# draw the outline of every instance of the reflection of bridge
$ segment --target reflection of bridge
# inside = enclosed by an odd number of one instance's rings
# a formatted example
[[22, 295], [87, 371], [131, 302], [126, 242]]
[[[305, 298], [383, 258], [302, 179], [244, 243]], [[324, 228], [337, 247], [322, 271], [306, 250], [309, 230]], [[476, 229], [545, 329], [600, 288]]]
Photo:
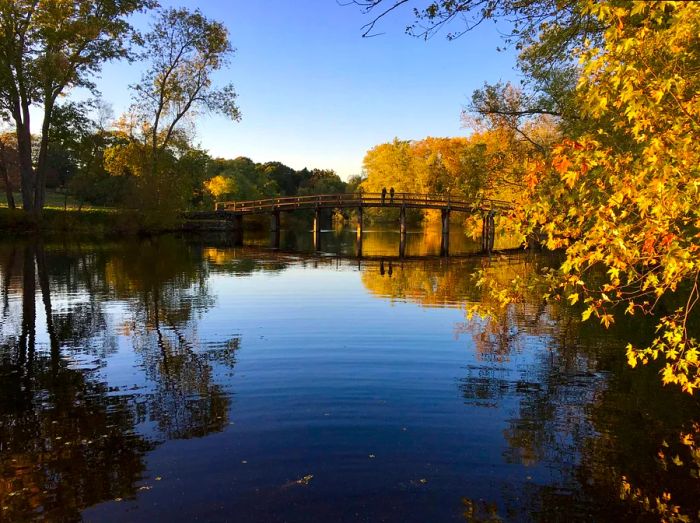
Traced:
[[495, 232], [494, 215], [498, 212], [510, 209], [512, 205], [508, 202], [488, 199], [471, 200], [436, 194], [396, 193], [392, 195], [379, 193], [351, 193], [347, 194], [330, 194], [273, 198], [247, 201], [218, 202], [214, 212], [198, 212], [187, 215], [191, 219], [211, 219], [233, 221], [235, 230], [243, 232], [243, 215], [271, 214], [271, 229], [275, 246], [279, 247], [280, 213], [297, 210], [314, 210], [313, 228], [314, 244], [317, 249], [320, 245], [320, 212], [325, 209], [356, 209], [358, 246], [361, 253], [364, 208], [399, 208], [400, 252], [404, 252], [406, 240], [406, 209], [433, 210], [440, 210], [442, 230], [441, 252], [446, 256], [449, 252], [449, 223], [451, 211], [482, 215], [482, 251], [490, 252], [493, 248]]

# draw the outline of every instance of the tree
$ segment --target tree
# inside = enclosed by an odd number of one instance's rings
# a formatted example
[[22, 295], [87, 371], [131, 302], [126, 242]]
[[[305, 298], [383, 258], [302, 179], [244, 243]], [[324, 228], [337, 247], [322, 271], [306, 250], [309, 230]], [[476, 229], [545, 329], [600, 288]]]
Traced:
[[343, 193], [345, 190], [345, 184], [333, 170], [325, 169], [314, 169], [310, 171], [310, 176], [304, 180], [299, 188], [299, 194], [303, 195], [324, 194], [330, 194]]
[[268, 176], [266, 171], [247, 157], [239, 157], [233, 160], [223, 159], [215, 159], [209, 163], [207, 176], [209, 180], [205, 182], [207, 190], [213, 195], [216, 200], [226, 199], [241, 200], [249, 200], [279, 195], [279, 188], [276, 182]]
[[[41, 2], [37, 0], [0, 0], [0, 111], [9, 114], [14, 124], [17, 138], [19, 169], [21, 174], [23, 209], [39, 215], [44, 205], [48, 150], [52, 117], [58, 97], [74, 87], [96, 88], [90, 77], [98, 72], [105, 61], [128, 57], [127, 41], [133, 31], [126, 18], [133, 13], [154, 6], [153, 0], [84, 0]], [[36, 165], [33, 161], [30, 114], [31, 107], [38, 107], [43, 114]]]
[[[585, 302], [584, 318], [594, 316], [607, 325], [614, 321], [613, 308], [622, 306], [627, 313], [660, 314], [657, 338], [646, 348], [627, 347], [630, 365], [664, 358], [663, 383], [676, 383], [689, 393], [700, 387], [700, 345], [688, 326], [688, 319], [700, 297], [698, 255], [700, 251], [700, 168], [700, 45], [700, 5], [693, 3], [653, 2], [620, 5], [586, 1], [586, 8], [607, 27], [603, 46], [590, 45], [581, 51], [583, 70], [577, 91], [579, 106], [593, 124], [591, 130], [556, 147], [551, 160], [534, 166], [529, 176], [534, 202], [523, 213], [530, 227], [546, 232], [548, 247], [566, 249], [566, 257], [556, 281], [571, 302]], [[605, 278], [596, 278], [595, 271], [605, 270]], [[672, 303], [671, 312], [663, 312]]]
[[415, 184], [415, 178], [410, 174], [411, 154], [410, 150], [411, 146], [410, 142], [396, 138], [392, 142], [381, 144], [374, 147], [367, 152], [363, 160], [363, 170], [366, 178], [362, 185], [362, 189], [367, 192], [379, 192], [385, 187], [393, 187], [400, 192], [422, 192]]
[[149, 59], [149, 66], [138, 84], [132, 86], [134, 102], [129, 111], [118, 120], [117, 131], [121, 141], [105, 151], [105, 164], [108, 171], [114, 176], [125, 176], [132, 180], [134, 191], [130, 200], [131, 205], [169, 220], [181, 209], [201, 202], [207, 170], [208, 156], [191, 144], [195, 117], [203, 111], [216, 111], [236, 121], [241, 118], [236, 102], [236, 94], [231, 84], [215, 90], [212, 75], [226, 65], [233, 51], [228, 39], [228, 31], [221, 23], [207, 19], [198, 10], [193, 12], [183, 9], [166, 9], [160, 11], [151, 29], [144, 37], [144, 55]]
[[145, 55], [150, 59], [150, 66], [143, 76], [139, 84], [132, 86], [136, 98], [134, 112], [143, 123], [144, 143], [147, 147], [150, 160], [150, 174], [156, 176], [163, 153], [171, 144], [179, 126], [187, 117], [191, 118], [202, 110], [219, 112], [234, 121], [240, 120], [241, 114], [236, 102], [237, 95], [231, 84], [218, 89], [212, 88], [212, 74], [226, 65], [233, 51], [228, 38], [228, 31], [222, 23], [206, 19], [199, 10], [190, 12], [185, 9], [167, 9], [161, 11], [150, 32], [145, 35]]
[[257, 167], [264, 177], [268, 178], [276, 183], [280, 190], [282, 195], [287, 196], [291, 196], [296, 195], [302, 180], [301, 174], [293, 169], [279, 162], [268, 162]]
[[[378, 192], [384, 187], [393, 187], [400, 192], [439, 193], [474, 199], [485, 198], [514, 199], [521, 195], [525, 187], [524, 176], [526, 162], [541, 155], [539, 148], [533, 145], [533, 139], [524, 139], [510, 127], [489, 123], [478, 125], [479, 131], [468, 138], [462, 137], [440, 138], [430, 137], [414, 141], [395, 141], [376, 146], [367, 152], [364, 161], [364, 170], [367, 177], [362, 183], [363, 190]], [[524, 125], [524, 130], [543, 143], [549, 143], [555, 135], [542, 121], [536, 119]]]
[[231, 194], [236, 190], [232, 179], [222, 175], [216, 175], [205, 182], [205, 188], [214, 198], [216, 202], [222, 199], [222, 198]]
[[358, 174], [349, 176], [348, 180], [346, 184], [346, 193], [353, 194], [358, 192], [361, 190], [361, 186], [365, 179], [364, 175]]
[[[125, 143], [125, 138], [113, 129], [114, 117], [111, 105], [98, 98], [87, 103], [76, 104], [71, 102], [61, 105], [59, 111], [55, 112], [50, 149], [52, 155], [67, 156], [71, 159], [72, 175], [65, 180], [67, 192], [73, 195], [81, 205], [85, 203], [113, 206], [120, 204], [127, 198], [130, 181], [125, 177], [112, 177], [105, 167], [105, 154], [108, 149], [120, 143]], [[88, 117], [88, 111], [92, 112], [92, 117]]]
[[64, 187], [89, 160], [88, 155], [92, 136], [98, 132], [95, 124], [88, 115], [92, 104], [88, 102], [71, 102], [56, 105], [52, 113], [51, 132], [47, 155], [47, 187]]

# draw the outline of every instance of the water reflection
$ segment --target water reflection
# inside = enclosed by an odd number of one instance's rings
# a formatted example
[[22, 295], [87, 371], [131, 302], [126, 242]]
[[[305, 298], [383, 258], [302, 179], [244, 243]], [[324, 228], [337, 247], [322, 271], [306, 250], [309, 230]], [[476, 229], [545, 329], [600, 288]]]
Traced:
[[[486, 319], [464, 320], [464, 308], [492, 299], [471, 277], [479, 269], [491, 280], [509, 281], [550, 267], [554, 260], [531, 254], [488, 257], [405, 259], [380, 255], [393, 249], [393, 237], [366, 235], [376, 259], [357, 260], [230, 245], [225, 238], [218, 242], [167, 238], [96, 245], [40, 242], [0, 243], [0, 502], [2, 520], [50, 519], [187, 519], [207, 513], [214, 520], [232, 512], [244, 520], [365, 519], [410, 520], [611, 520], [687, 516], [694, 519], [700, 509], [699, 461], [700, 411], [697, 399], [660, 387], [654, 368], [627, 369], [621, 347], [628, 341], [642, 344], [652, 333], [642, 320], [622, 316], [609, 332], [579, 320], [581, 311], [559, 304], [545, 304], [536, 288], [523, 293], [519, 301]], [[155, 482], [160, 474], [178, 480]], [[166, 443], [181, 440], [175, 450]]]
[[[213, 305], [199, 258], [182, 249], [182, 243], [166, 239], [151, 243], [114, 245], [103, 248], [79, 246], [47, 248], [41, 241], [1, 245], [0, 258], [3, 279], [0, 359], [0, 439], [2, 443], [0, 497], [3, 519], [20, 520], [32, 514], [43, 519], [75, 519], [83, 508], [103, 500], [135, 496], [144, 471], [143, 456], [161, 439], [200, 437], [226, 427], [230, 401], [214, 380], [214, 365], [233, 368], [238, 337], [218, 343], [202, 343], [196, 336], [197, 313]], [[132, 377], [132, 387], [118, 387], [108, 382], [108, 360], [127, 339], [140, 359], [141, 376]], [[43, 304], [43, 314], [38, 314], [37, 303]], [[118, 307], [118, 315], [108, 309]]]
[[[371, 258], [384, 257], [412, 257], [439, 256], [443, 253], [442, 235], [439, 226], [409, 229], [405, 237], [405, 244], [402, 245], [398, 226], [388, 225], [375, 225], [365, 229], [360, 238], [352, 227], [341, 227], [323, 230], [317, 238], [310, 231], [295, 229], [283, 229], [273, 235], [263, 230], [245, 232], [243, 239], [244, 245], [266, 248], [274, 248], [289, 252], [302, 253], [320, 252], [350, 257], [354, 256]], [[458, 227], [453, 227], [450, 232], [450, 254], [456, 255], [477, 253], [480, 249], [480, 242], [469, 237]], [[498, 248], [518, 247], [518, 243], [509, 238], [500, 239]]]

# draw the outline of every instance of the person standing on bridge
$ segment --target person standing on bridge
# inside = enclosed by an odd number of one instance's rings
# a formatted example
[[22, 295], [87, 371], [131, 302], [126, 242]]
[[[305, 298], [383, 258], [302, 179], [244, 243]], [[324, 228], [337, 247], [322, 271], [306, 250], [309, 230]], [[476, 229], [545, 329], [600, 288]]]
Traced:
[[385, 203], [387, 191], [386, 187], [383, 187], [381, 193], [381, 205], [384, 205]]
[[391, 187], [389, 192], [390, 196], [390, 204], [393, 204], [394, 200], [394, 197], [395, 191], [393, 187]]

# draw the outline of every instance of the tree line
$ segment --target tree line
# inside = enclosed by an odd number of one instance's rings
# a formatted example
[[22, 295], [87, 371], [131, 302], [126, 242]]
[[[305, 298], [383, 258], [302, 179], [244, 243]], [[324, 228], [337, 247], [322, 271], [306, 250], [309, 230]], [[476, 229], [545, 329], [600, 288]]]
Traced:
[[[559, 137], [559, 130], [550, 118], [543, 117], [527, 125], [528, 131], [538, 142], [523, 140], [513, 129], [501, 126], [488, 126], [481, 122], [470, 121], [476, 130], [467, 137], [429, 137], [417, 140], [401, 140], [396, 138], [392, 141], [375, 146], [366, 153], [363, 163], [363, 177], [360, 188], [369, 192], [378, 192], [384, 187], [392, 187], [401, 192], [448, 194], [474, 200], [488, 198], [514, 202], [525, 194], [526, 185], [523, 181], [527, 162], [542, 156], [541, 148], [556, 142]], [[470, 120], [465, 114], [464, 121]]]
[[[298, 170], [276, 161], [257, 163], [246, 157], [228, 159], [212, 157], [207, 151], [190, 145], [177, 158], [159, 190], [160, 203], [148, 201], [156, 196], [146, 186], [138, 155], [130, 159], [128, 155], [129, 146], [133, 146], [128, 135], [122, 128], [123, 120], [117, 120], [113, 128], [105, 117], [111, 113], [109, 106], [98, 99], [89, 103], [97, 113], [97, 118], [88, 117], [88, 104], [66, 103], [58, 108], [60, 115], [55, 122], [47, 155], [46, 188], [69, 196], [80, 205], [106, 206], [114, 208], [171, 204], [173, 211], [188, 208], [212, 208], [214, 202], [228, 199], [235, 200], [256, 199], [268, 197], [343, 192], [354, 185], [344, 182], [333, 170], [304, 168]], [[13, 208], [22, 203], [15, 201], [14, 195], [21, 187], [16, 141], [13, 132], [0, 133], [0, 168], [8, 207]]]
[[[10, 128], [0, 136], [0, 179], [10, 208], [18, 207], [39, 218], [46, 203], [46, 190], [59, 188], [82, 203], [127, 207], [169, 214], [188, 208], [206, 205], [219, 198], [252, 198], [320, 191], [341, 192], [346, 186], [333, 171], [303, 169], [298, 172], [276, 161], [258, 165], [246, 158], [231, 160], [215, 159], [194, 143], [195, 118], [204, 113], [220, 113], [235, 123], [242, 117], [233, 85], [216, 86], [214, 74], [227, 66], [234, 53], [226, 26], [194, 9], [160, 8], [154, 0], [77, 0], [73, 2], [38, 2], [34, 0], [1, 0], [0, 5], [0, 117]], [[104, 64], [114, 60], [138, 61], [144, 67], [140, 80], [130, 87], [132, 103], [125, 113], [115, 118], [109, 105], [100, 99], [94, 80]], [[147, 11], [154, 15], [148, 30], [140, 33], [129, 23], [133, 14]], [[87, 101], [65, 100], [75, 88], [85, 88], [94, 95]], [[32, 132], [32, 119], [39, 114], [40, 132]], [[13, 190], [21, 193], [20, 201], [15, 201]]]

